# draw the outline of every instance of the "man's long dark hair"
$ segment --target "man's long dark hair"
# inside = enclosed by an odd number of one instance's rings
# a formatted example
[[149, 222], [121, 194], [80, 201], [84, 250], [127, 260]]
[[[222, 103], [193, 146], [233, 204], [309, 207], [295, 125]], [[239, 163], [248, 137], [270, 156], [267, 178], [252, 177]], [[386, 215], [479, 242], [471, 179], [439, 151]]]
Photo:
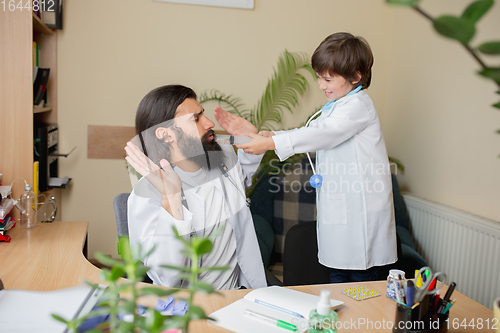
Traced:
[[[157, 127], [164, 124], [165, 122], [173, 120], [178, 106], [183, 103], [185, 99], [189, 98], [196, 99], [197, 97], [196, 93], [190, 88], [180, 85], [166, 85], [157, 88], [149, 92], [140, 102], [136, 112], [135, 125], [136, 133], [139, 137], [143, 152], [148, 156], [153, 159], [154, 163], [158, 163], [159, 161], [148, 153], [143, 135], [148, 128], [150, 133], [154, 133]], [[169, 150], [163, 152], [167, 155], [169, 155]]]
[[195, 92], [190, 88], [180, 85], [165, 85], [149, 92], [141, 101], [138, 107], [135, 120], [135, 124], [136, 134], [139, 134], [148, 129], [170, 120], [174, 118], [178, 106], [188, 98], [196, 99], [197, 97]]

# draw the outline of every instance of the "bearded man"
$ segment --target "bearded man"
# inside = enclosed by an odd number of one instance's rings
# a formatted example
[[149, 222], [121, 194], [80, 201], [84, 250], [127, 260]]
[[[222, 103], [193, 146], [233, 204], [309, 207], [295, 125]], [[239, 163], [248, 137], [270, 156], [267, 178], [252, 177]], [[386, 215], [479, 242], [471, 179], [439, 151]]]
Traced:
[[[176, 227], [179, 233], [187, 240], [194, 235], [213, 236], [213, 250], [200, 258], [199, 267], [228, 266], [228, 270], [205, 271], [199, 275], [199, 280], [211, 284], [216, 290], [267, 287], [264, 269], [250, 210], [246, 204], [245, 187], [251, 184], [251, 177], [257, 169], [262, 157], [244, 153], [240, 149], [236, 155], [231, 145], [218, 145], [213, 129], [214, 123], [205, 116], [203, 107], [197, 102], [195, 93], [192, 89], [179, 85], [168, 85], [154, 89], [143, 98], [138, 107], [135, 121], [137, 137], [126, 145], [127, 160], [133, 168], [143, 176], [135, 186], [128, 200], [128, 217], [130, 246], [141, 245], [142, 253], [146, 254], [154, 247], [154, 251], [145, 258], [144, 264], [152, 269], [147, 273], [154, 284], [172, 287], [184, 287], [187, 283], [181, 279], [178, 271], [161, 267], [162, 265], [187, 266], [190, 259], [181, 253], [183, 243], [176, 239], [172, 227]], [[257, 133], [257, 129], [250, 123], [243, 120], [231, 125], [221, 120], [221, 125], [229, 134], [248, 133]], [[215, 115], [222, 111], [217, 106]]]

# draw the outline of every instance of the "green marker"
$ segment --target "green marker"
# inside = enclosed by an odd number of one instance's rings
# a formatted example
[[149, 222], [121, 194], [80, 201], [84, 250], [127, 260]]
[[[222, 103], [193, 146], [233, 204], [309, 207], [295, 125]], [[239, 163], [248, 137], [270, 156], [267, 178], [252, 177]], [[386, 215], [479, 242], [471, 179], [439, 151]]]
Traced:
[[297, 330], [297, 326], [287, 322], [274, 318], [255, 312], [248, 309], [244, 311], [244, 314], [253, 318], [255, 318], [273, 325], [279, 327], [295, 332]]

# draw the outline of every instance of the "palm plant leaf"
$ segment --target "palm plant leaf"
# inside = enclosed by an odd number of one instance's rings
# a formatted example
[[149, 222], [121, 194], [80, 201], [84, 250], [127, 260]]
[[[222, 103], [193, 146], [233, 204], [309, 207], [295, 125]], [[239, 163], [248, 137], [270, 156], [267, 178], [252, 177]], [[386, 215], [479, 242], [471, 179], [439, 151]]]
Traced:
[[278, 60], [278, 65], [274, 72], [273, 77], [269, 80], [265, 90], [261, 98], [256, 107], [251, 110], [252, 117], [250, 121], [260, 130], [273, 130], [272, 122], [279, 124], [282, 120], [282, 114], [285, 109], [292, 112], [292, 108], [298, 104], [298, 98], [304, 95], [309, 86], [307, 79], [298, 70], [305, 69], [314, 77], [315, 73], [309, 63], [308, 57], [302, 53], [291, 53], [285, 50]]
[[248, 120], [249, 116], [250, 110], [242, 110], [244, 105], [239, 97], [233, 97], [233, 95], [227, 95], [215, 89], [210, 90], [202, 92], [198, 98], [199, 103], [202, 104], [209, 101], [217, 101], [221, 107], [223, 107], [227, 111]]

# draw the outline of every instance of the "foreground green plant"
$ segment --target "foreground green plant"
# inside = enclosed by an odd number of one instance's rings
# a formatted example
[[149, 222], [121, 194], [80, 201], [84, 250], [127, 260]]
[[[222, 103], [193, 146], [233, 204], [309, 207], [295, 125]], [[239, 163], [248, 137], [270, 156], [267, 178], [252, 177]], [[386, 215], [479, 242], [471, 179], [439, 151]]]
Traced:
[[[146, 275], [150, 268], [142, 264], [145, 256], [141, 256], [140, 246], [131, 248], [128, 237], [124, 236], [119, 237], [122, 262], [100, 253], [96, 253], [96, 259], [102, 264], [112, 268], [102, 270], [99, 277], [107, 286], [106, 290], [98, 304], [98, 307], [85, 316], [72, 320], [68, 320], [55, 315], [51, 315], [57, 320], [66, 324], [69, 332], [78, 333], [78, 328], [86, 319], [103, 316], [109, 316], [109, 332], [158, 333], [168, 329], [181, 329], [187, 333], [191, 320], [208, 319], [203, 309], [193, 304], [194, 295], [198, 292], [209, 294], [216, 292], [211, 285], [198, 281], [198, 276], [201, 272], [217, 270], [226, 270], [228, 267], [218, 267], [202, 268], [198, 267], [200, 257], [211, 252], [213, 247], [213, 241], [220, 231], [213, 234], [209, 237], [191, 237], [189, 242], [180, 235], [174, 226], [173, 228], [176, 238], [184, 244], [184, 249], [180, 252], [191, 259], [191, 264], [187, 267], [170, 266], [166, 265], [162, 267], [176, 270], [180, 272], [179, 278], [189, 282], [189, 288], [185, 289], [174, 288], [166, 289], [152, 286], [148, 287], [140, 283]], [[182, 290], [187, 291], [189, 295], [188, 299], [179, 297], [178, 300], [183, 300], [187, 303], [188, 309], [185, 316], [167, 316], [152, 308], [146, 308], [144, 314], [139, 315], [137, 311], [139, 297], [154, 295], [162, 298], [176, 293]], [[97, 333], [102, 331], [95, 329], [86, 332], [91, 333]], [[97, 286], [97, 285], [87, 281], [88, 285]], [[155, 250], [153, 248], [146, 256]]]

